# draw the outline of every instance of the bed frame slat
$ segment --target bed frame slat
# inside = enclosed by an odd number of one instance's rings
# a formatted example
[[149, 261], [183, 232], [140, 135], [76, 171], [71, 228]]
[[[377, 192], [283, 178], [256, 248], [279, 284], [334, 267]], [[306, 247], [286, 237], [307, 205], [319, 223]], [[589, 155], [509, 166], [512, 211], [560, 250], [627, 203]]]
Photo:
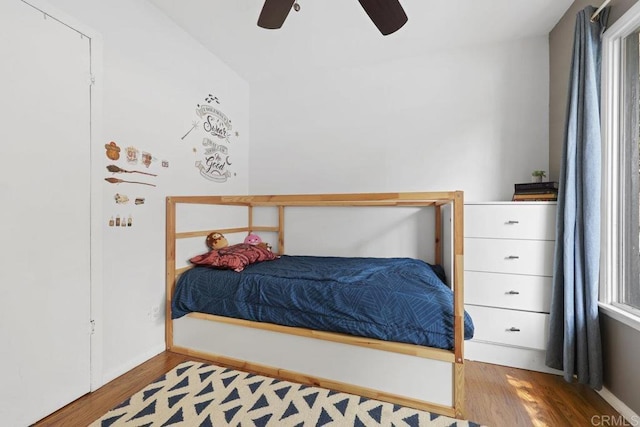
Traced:
[[211, 361], [225, 366], [229, 366], [244, 371], [289, 381], [343, 392], [378, 400], [390, 402], [405, 406], [448, 416], [462, 418], [454, 408], [394, 394], [388, 393], [373, 389], [301, 373], [280, 368], [210, 353], [177, 346], [172, 349], [173, 352]]
[[293, 327], [263, 322], [258, 322], [241, 319], [219, 316], [203, 313], [191, 313], [186, 316], [202, 319], [277, 332], [300, 336], [308, 337], [353, 345], [404, 354], [453, 363], [455, 360], [454, 352], [442, 349], [428, 347], [403, 343], [393, 342], [386, 341], [337, 333], [321, 331], [298, 327]]

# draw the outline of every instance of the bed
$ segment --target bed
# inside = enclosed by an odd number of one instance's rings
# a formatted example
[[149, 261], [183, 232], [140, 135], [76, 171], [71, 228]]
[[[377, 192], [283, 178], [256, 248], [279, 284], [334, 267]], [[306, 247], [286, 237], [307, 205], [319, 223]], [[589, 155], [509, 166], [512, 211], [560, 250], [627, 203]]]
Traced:
[[[456, 417], [464, 418], [464, 339], [472, 337], [473, 325], [463, 308], [463, 217], [463, 194], [459, 191], [448, 192], [249, 196], [183, 196], [167, 198], [166, 261], [167, 268], [166, 341], [168, 350], [284, 379], [325, 387]], [[285, 251], [285, 210], [293, 207], [314, 209], [332, 207], [414, 207], [434, 209], [434, 264], [417, 259], [319, 256], [288, 256]], [[177, 268], [177, 253], [181, 239], [199, 239], [214, 231], [230, 235], [255, 232], [272, 233], [278, 238], [274, 250], [280, 254], [279, 259], [250, 265], [241, 273], [187, 265]], [[236, 206], [246, 212], [233, 227], [208, 227], [198, 230], [176, 231], [177, 215], [186, 215], [191, 205]], [[254, 225], [254, 211], [264, 207], [276, 209], [275, 225]], [[372, 303], [359, 311], [353, 309], [355, 300]], [[293, 291], [305, 283], [305, 291], [292, 299]], [[432, 289], [426, 298], [420, 299], [426, 288]], [[230, 300], [242, 300], [242, 304], [230, 305]], [[443, 276], [449, 276], [448, 285], [443, 282]]]

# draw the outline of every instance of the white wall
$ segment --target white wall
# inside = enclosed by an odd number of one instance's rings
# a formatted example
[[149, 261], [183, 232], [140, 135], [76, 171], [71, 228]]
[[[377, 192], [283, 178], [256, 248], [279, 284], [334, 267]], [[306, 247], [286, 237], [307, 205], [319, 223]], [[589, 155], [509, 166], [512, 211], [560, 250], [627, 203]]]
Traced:
[[[97, 73], [96, 89], [102, 93], [102, 127], [102, 138], [93, 142], [92, 150], [101, 150], [105, 167], [95, 171], [95, 178], [103, 182], [101, 198], [103, 207], [102, 232], [103, 252], [102, 308], [103, 322], [97, 327], [103, 338], [103, 380], [108, 381], [164, 349], [163, 303], [165, 296], [164, 271], [165, 197], [169, 195], [198, 194], [244, 194], [248, 188], [249, 98], [248, 84], [212, 54], [206, 50], [145, 0], [50, 0], [51, 4], [100, 34], [103, 46], [102, 71]], [[232, 175], [226, 183], [216, 183], [201, 177], [194, 164], [203, 154], [202, 140], [205, 135], [202, 124], [185, 139], [180, 139], [198, 118], [195, 112], [197, 104], [202, 104], [209, 93], [218, 97], [220, 104], [211, 103], [232, 119], [233, 133], [228, 144]], [[124, 148], [130, 145], [153, 154], [156, 159], [148, 169], [141, 164], [131, 165], [124, 160]], [[117, 228], [108, 226], [109, 218], [118, 214], [133, 217], [133, 227]], [[114, 140], [123, 150], [117, 162], [106, 158], [104, 144]], [[154, 177], [133, 173], [112, 175], [105, 169], [111, 163], [128, 170], [141, 170], [159, 175]], [[108, 177], [155, 183], [157, 187], [128, 184], [110, 184], [103, 180]], [[114, 193], [126, 194], [131, 200], [126, 206], [115, 205]], [[159, 307], [159, 317], [154, 320], [148, 315], [153, 307]], [[145, 197], [144, 205], [133, 205], [135, 197]], [[169, 161], [169, 168], [161, 167], [161, 160]]]
[[254, 83], [251, 88], [250, 193], [364, 192], [431, 190], [465, 190], [465, 200], [510, 200], [515, 182], [528, 182], [533, 169], [548, 170], [548, 42], [545, 36], [495, 45], [476, 46], [457, 50], [427, 52], [422, 56], [380, 63], [359, 68], [335, 68], [328, 64], [309, 73]]
[[[120, 174], [115, 177], [153, 182], [157, 187], [102, 183], [103, 228], [101, 237], [103, 255], [102, 305], [103, 323], [97, 327], [103, 338], [102, 371], [105, 382], [165, 348], [162, 317], [152, 321], [147, 313], [156, 305], [163, 313], [164, 287], [164, 199], [166, 195], [185, 194], [398, 191], [463, 189], [468, 200], [509, 199], [513, 183], [527, 180], [531, 169], [547, 169], [548, 101], [547, 38], [521, 40], [506, 44], [440, 52], [358, 68], [335, 69], [330, 64], [309, 74], [256, 83], [251, 89], [251, 110], [247, 83], [144, 0], [49, 0], [55, 6], [102, 35], [102, 71], [96, 86], [102, 94], [102, 138], [93, 142], [93, 150], [104, 150], [104, 144], [114, 140], [123, 148], [130, 145], [151, 153], [158, 159], [148, 168], [129, 165], [121, 158], [115, 165], [159, 174], [152, 178], [137, 174]], [[204, 134], [200, 128], [181, 141], [196, 117], [194, 108], [210, 92], [220, 99], [219, 109], [232, 119], [235, 132], [229, 144], [233, 175], [224, 185], [204, 180], [195, 167]], [[116, 192], [147, 199], [144, 205], [117, 206], [112, 198]], [[117, 214], [133, 216], [133, 227], [117, 229], [107, 226], [110, 216]], [[105, 168], [94, 172], [99, 180], [109, 176]], [[161, 168], [160, 160], [169, 160], [169, 169]], [[249, 134], [254, 135], [249, 156]], [[104, 156], [104, 165], [113, 164]]]

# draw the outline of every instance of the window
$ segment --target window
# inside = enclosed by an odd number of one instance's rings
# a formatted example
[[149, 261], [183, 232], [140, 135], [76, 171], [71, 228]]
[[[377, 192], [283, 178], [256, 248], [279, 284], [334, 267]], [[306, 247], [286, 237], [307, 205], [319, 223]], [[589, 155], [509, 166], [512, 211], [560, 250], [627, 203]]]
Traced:
[[640, 139], [640, 7], [636, 4], [604, 33], [602, 69], [603, 167], [602, 231], [601, 302], [623, 311], [640, 322], [640, 159], [639, 155]]
[[636, 30], [623, 40], [622, 90], [622, 113], [620, 119], [622, 127], [620, 146], [622, 166], [620, 172], [621, 192], [625, 196], [621, 198], [623, 218], [623, 234], [622, 249], [623, 279], [619, 293], [619, 302], [640, 309], [640, 270], [639, 235], [640, 223], [639, 206], [640, 200], [639, 193], [640, 163], [638, 158], [640, 101], [639, 92], [640, 84], [639, 43], [640, 31]]

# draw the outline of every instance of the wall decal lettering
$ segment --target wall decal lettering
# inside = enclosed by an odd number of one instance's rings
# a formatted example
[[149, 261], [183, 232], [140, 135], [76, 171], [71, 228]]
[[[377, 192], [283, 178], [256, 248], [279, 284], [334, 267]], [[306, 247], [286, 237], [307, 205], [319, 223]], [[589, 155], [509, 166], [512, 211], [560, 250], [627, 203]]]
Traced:
[[205, 148], [204, 153], [204, 161], [196, 161], [195, 165], [199, 170], [201, 175], [205, 178], [212, 181], [220, 183], [226, 182], [231, 175], [231, 173], [228, 168], [231, 164], [229, 160], [228, 149], [227, 147], [216, 143], [210, 139], [204, 137], [202, 144]]
[[231, 133], [232, 127], [231, 120], [223, 113], [217, 109], [209, 105], [202, 105], [197, 108], [196, 114], [203, 119], [203, 130], [207, 133], [230, 142], [228, 139]]
[[235, 175], [230, 169], [231, 163], [229, 150], [230, 138], [236, 137], [240, 134], [233, 129], [232, 120], [218, 107], [221, 103], [220, 99], [212, 94], [208, 94], [204, 99], [205, 103], [196, 105], [195, 113], [198, 119], [193, 122], [191, 127], [181, 139], [183, 140], [195, 130], [201, 135], [204, 133], [200, 149], [193, 147], [192, 151], [199, 159], [194, 163], [202, 177], [212, 182], [221, 183], [227, 182], [230, 177]]

